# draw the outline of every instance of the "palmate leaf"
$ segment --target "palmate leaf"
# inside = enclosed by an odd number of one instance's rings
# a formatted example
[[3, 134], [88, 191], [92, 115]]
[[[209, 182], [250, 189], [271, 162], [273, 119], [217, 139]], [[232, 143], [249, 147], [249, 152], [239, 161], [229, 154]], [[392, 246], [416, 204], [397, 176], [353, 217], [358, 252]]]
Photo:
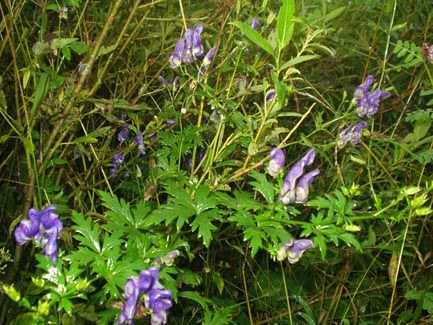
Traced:
[[244, 239], [249, 241], [252, 249], [251, 254], [254, 258], [259, 249], [263, 247], [263, 241], [267, 240], [266, 239], [266, 236], [264, 232], [260, 229], [256, 227], [248, 227], [244, 232]]
[[191, 224], [192, 230], [194, 231], [198, 230], [198, 237], [203, 239], [203, 243], [208, 248], [212, 239], [212, 232], [218, 228], [212, 224], [212, 221], [218, 218], [219, 213], [218, 209], [213, 209], [204, 212], [198, 215]]
[[249, 183], [254, 187], [254, 189], [257, 191], [261, 193], [268, 203], [270, 203], [274, 201], [274, 187], [272, 183], [267, 180], [266, 175], [260, 173], [255, 171], [254, 171], [249, 174], [257, 181], [253, 181]]
[[71, 227], [77, 232], [73, 237], [78, 240], [81, 244], [98, 253], [101, 253], [100, 234], [100, 230], [99, 225], [91, 221], [91, 219], [85, 217], [81, 214], [77, 212], [73, 211], [72, 216], [73, 221], [76, 225]]
[[113, 196], [107, 192], [99, 191], [98, 193], [102, 200], [102, 205], [110, 210], [107, 214], [109, 221], [115, 224], [115, 226], [123, 226], [127, 224], [131, 225], [135, 225], [135, 222], [130, 209], [129, 204], [124, 201], [123, 199], [119, 199], [115, 196]]

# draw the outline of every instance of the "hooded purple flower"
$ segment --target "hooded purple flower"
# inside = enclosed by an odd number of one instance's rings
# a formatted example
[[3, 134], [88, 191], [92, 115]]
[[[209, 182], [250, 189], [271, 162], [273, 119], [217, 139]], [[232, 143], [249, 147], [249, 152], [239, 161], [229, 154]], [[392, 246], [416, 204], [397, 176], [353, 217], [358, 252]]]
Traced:
[[140, 294], [137, 277], [131, 277], [126, 283], [124, 289], [124, 297], [125, 301], [123, 305], [122, 310], [117, 324], [133, 324], [133, 321], [137, 308], [138, 301]]
[[299, 261], [305, 251], [314, 247], [312, 240], [306, 239], [299, 239], [297, 240], [291, 240], [284, 244], [279, 250], [277, 254], [277, 259], [282, 262], [286, 257], [291, 265]]
[[30, 220], [22, 220], [16, 229], [14, 233], [15, 239], [18, 245], [22, 246], [39, 234], [39, 222]]
[[154, 267], [153, 267], [141, 272], [139, 276], [130, 278], [125, 285], [124, 292], [124, 297], [125, 301], [117, 324], [133, 324], [133, 320], [137, 309], [137, 305], [142, 294], [146, 295], [145, 300], [145, 304], [146, 308], [150, 309], [152, 313], [151, 320], [151, 324], [166, 324], [167, 320], [167, 310], [172, 306], [171, 293], [162, 286], [159, 282], [159, 269]]
[[148, 296], [145, 301], [146, 307], [152, 311], [151, 320], [151, 325], [158, 325], [167, 324], [167, 312], [172, 306], [172, 299], [171, 292], [162, 288], [155, 287], [150, 291]]
[[185, 49], [185, 40], [183, 39], [181, 39], [177, 41], [174, 51], [172, 53], [169, 58], [170, 67], [174, 69], [178, 67], [182, 64], [183, 57]]
[[379, 107], [380, 101], [389, 97], [390, 93], [378, 89], [370, 92], [369, 89], [374, 82], [375, 78], [370, 74], [363, 83], [357, 87], [354, 93], [354, 97], [356, 101], [358, 115], [361, 117], [365, 116], [370, 117], [377, 113]]
[[44, 254], [49, 257], [55, 263], [57, 259], [57, 252], [58, 248], [57, 241], [63, 228], [63, 225], [55, 211], [55, 207], [51, 205], [40, 211], [33, 208], [29, 210], [28, 215], [29, 219], [21, 221], [14, 233], [18, 245], [23, 245], [31, 240], [35, 240], [38, 244], [42, 246]]
[[134, 143], [137, 145], [138, 151], [140, 156], [144, 156], [146, 152], [145, 149], [143, 138], [143, 136], [141, 132], [138, 132], [135, 137], [134, 139]]
[[295, 191], [295, 202], [298, 203], [304, 203], [307, 201], [309, 193], [309, 187], [314, 180], [314, 178], [320, 174], [320, 173], [319, 169], [316, 169], [303, 175], [299, 180], [296, 186]]
[[217, 48], [215, 47], [213, 47], [208, 51], [203, 59], [203, 67], [207, 69], [210, 65], [211, 64], [213, 59], [217, 52]]
[[201, 34], [203, 30], [203, 25], [199, 24], [193, 28], [186, 30], [184, 37], [177, 41], [175, 48], [169, 58], [170, 66], [174, 69], [178, 67], [183, 63], [188, 64], [192, 63], [204, 54], [204, 50], [201, 39]]
[[260, 22], [257, 18], [253, 18], [251, 24], [251, 28], [256, 29], [260, 26]]
[[117, 139], [120, 144], [123, 144], [129, 137], [130, 131], [128, 125], [124, 125], [120, 130], [117, 136]]
[[152, 289], [154, 285], [158, 283], [159, 277], [159, 270], [160, 269], [153, 267], [141, 272], [138, 279], [138, 285], [141, 293], [147, 293]]
[[285, 154], [283, 150], [279, 148], [274, 148], [270, 153], [270, 159], [269, 164], [267, 168], [267, 172], [273, 177], [275, 178], [280, 172], [284, 166], [285, 162]]
[[111, 166], [111, 175], [114, 176], [117, 174], [118, 170], [120, 167], [124, 162], [125, 158], [123, 154], [122, 153], [118, 153], [113, 156]]
[[337, 143], [338, 147], [343, 147], [349, 142], [350, 142], [354, 145], [355, 145], [359, 144], [362, 134], [362, 130], [368, 126], [368, 124], [364, 121], [362, 121], [355, 124], [352, 124], [347, 127], [340, 132], [339, 137]]
[[[299, 184], [298, 179], [304, 175], [304, 168], [310, 165], [314, 162], [315, 156], [315, 149], [310, 149], [290, 170], [287, 174], [284, 180], [283, 186], [280, 195], [280, 199], [283, 204], [287, 204], [295, 202], [305, 202], [306, 198], [303, 196], [297, 197], [297, 193], [302, 193], [303, 189], [305, 190], [305, 185], [309, 186], [313, 179], [316, 175], [308, 173], [304, 176], [308, 176], [308, 178], [304, 178], [301, 184]], [[297, 186], [301, 185], [304, 188], [297, 190]], [[314, 172], [318, 174], [318, 170]]]
[[265, 98], [266, 102], [270, 102], [274, 100], [276, 94], [275, 89], [271, 89], [266, 93]]

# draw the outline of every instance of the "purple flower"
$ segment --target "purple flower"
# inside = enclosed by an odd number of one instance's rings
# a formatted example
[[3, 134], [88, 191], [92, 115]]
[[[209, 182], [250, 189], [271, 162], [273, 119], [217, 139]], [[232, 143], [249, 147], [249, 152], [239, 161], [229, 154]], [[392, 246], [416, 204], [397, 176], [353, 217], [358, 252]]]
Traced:
[[133, 324], [133, 320], [137, 309], [137, 305], [140, 294], [140, 290], [138, 285], [138, 281], [137, 277], [131, 277], [126, 283], [124, 289], [124, 297], [125, 301], [122, 307], [122, 311], [118, 320], [118, 324]]
[[145, 301], [146, 307], [152, 311], [151, 320], [151, 325], [156, 325], [167, 324], [167, 312], [172, 306], [172, 299], [170, 291], [160, 288], [156, 287], [150, 291], [148, 296]]
[[337, 142], [338, 147], [343, 147], [349, 142], [350, 142], [354, 145], [355, 145], [359, 144], [362, 134], [362, 130], [368, 126], [368, 124], [364, 121], [362, 121], [355, 124], [352, 124], [347, 127], [340, 132], [338, 141]]
[[217, 48], [216, 47], [212, 47], [206, 54], [203, 60], [203, 63], [202, 63], [205, 68], [208, 68], [210, 65], [213, 59], [217, 52]]
[[193, 56], [195, 58], [201, 57], [204, 53], [204, 50], [201, 39], [201, 34], [203, 30], [203, 26], [202, 24], [198, 24], [192, 31], [190, 34], [191, 34], [191, 38], [186, 38], [187, 42], [187, 47], [190, 48]]
[[178, 40], [174, 50], [169, 58], [170, 67], [174, 69], [178, 67], [183, 63], [188, 64], [192, 63], [204, 54], [204, 50], [201, 39], [201, 34], [203, 30], [203, 25], [199, 24], [193, 28], [186, 30], [184, 37]]
[[316, 169], [303, 175], [299, 180], [296, 186], [295, 191], [295, 202], [298, 203], [304, 203], [307, 201], [309, 193], [309, 187], [314, 180], [314, 178], [320, 174], [320, 173], [319, 169]]
[[159, 269], [154, 267], [153, 267], [141, 272], [138, 279], [138, 286], [140, 290], [141, 293], [147, 293], [152, 289], [154, 285], [158, 283], [159, 277]]
[[117, 136], [117, 139], [120, 144], [123, 144], [129, 137], [130, 132], [129, 129], [128, 125], [124, 125], [120, 130]]
[[354, 97], [356, 101], [358, 115], [361, 117], [365, 116], [370, 117], [377, 113], [379, 107], [380, 101], [389, 97], [390, 93], [380, 90], [368, 91], [374, 82], [375, 78], [370, 74], [363, 83], [357, 87], [354, 93]]
[[55, 211], [55, 207], [51, 205], [40, 211], [33, 208], [29, 210], [28, 214], [29, 218], [20, 222], [14, 233], [18, 245], [23, 245], [29, 241], [33, 240], [42, 246], [44, 254], [49, 257], [55, 263], [57, 259], [57, 252], [58, 248], [57, 241], [63, 228], [63, 225]]
[[[315, 156], [315, 149], [310, 149], [290, 170], [287, 174], [284, 180], [282, 189], [280, 195], [280, 199], [283, 204], [287, 204], [295, 202], [305, 202], [306, 198], [302, 197], [297, 198], [297, 192], [301, 193], [302, 189], [297, 191], [296, 187], [299, 185], [298, 179], [304, 175], [304, 168], [310, 165], [314, 162]], [[310, 180], [311, 174], [310, 174], [308, 179], [304, 179], [301, 185], [304, 187], [307, 183], [307, 187], [311, 183]]]
[[111, 166], [111, 175], [114, 176], [117, 174], [118, 170], [120, 167], [124, 162], [125, 158], [123, 154], [122, 153], [118, 153], [113, 156]]
[[265, 98], [266, 102], [269, 102], [274, 100], [276, 93], [274, 89], [271, 89], [266, 93]]
[[274, 148], [270, 153], [270, 159], [269, 164], [267, 168], [267, 172], [273, 177], [275, 178], [280, 172], [284, 166], [285, 162], [285, 154], [283, 150], [279, 148]]
[[185, 40], [183, 39], [181, 39], [177, 41], [177, 42], [174, 50], [170, 56], [169, 59], [170, 66], [174, 69], [178, 67], [182, 64], [183, 54], [185, 50]]
[[308, 239], [300, 239], [296, 240], [291, 240], [284, 244], [279, 250], [277, 254], [277, 259], [282, 262], [286, 257], [291, 265], [299, 261], [305, 251], [313, 247], [314, 246], [312, 241]]
[[146, 152], [145, 153], [145, 148], [143, 138], [143, 136], [141, 132], [138, 132], [135, 137], [134, 139], [134, 143], [137, 145], [138, 151], [140, 156], [144, 156]]
[[18, 245], [22, 246], [39, 234], [39, 222], [37, 222], [30, 220], [22, 220], [16, 229], [14, 233], [15, 239]]
[[257, 18], [253, 18], [251, 24], [251, 28], [256, 29], [260, 26], [260, 22]]
[[145, 300], [145, 306], [152, 312], [151, 320], [151, 324], [166, 324], [167, 320], [167, 311], [172, 305], [172, 300], [170, 291], [166, 290], [159, 282], [159, 269], [154, 267], [147, 270], [142, 271], [138, 277], [130, 277], [124, 287], [124, 302], [118, 322], [118, 324], [132, 324], [137, 309], [137, 305], [142, 294], [146, 295]]

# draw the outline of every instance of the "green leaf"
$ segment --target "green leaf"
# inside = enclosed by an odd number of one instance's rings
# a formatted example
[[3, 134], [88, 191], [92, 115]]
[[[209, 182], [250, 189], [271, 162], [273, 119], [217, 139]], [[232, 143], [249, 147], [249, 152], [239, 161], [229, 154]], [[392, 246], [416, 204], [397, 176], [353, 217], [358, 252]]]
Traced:
[[70, 48], [76, 53], [80, 55], [84, 54], [84, 53], [88, 52], [88, 51], [90, 47], [86, 44], [80, 41], [76, 41], [70, 44]]
[[321, 56], [316, 54], [312, 54], [310, 55], [303, 55], [295, 57], [284, 63], [280, 68], [282, 70], [284, 70], [288, 68], [299, 64], [305, 62], [312, 60], [313, 60], [320, 57]]
[[35, 111], [39, 106], [45, 97], [48, 90], [49, 80], [49, 74], [45, 72], [40, 75], [40, 76], [37, 81], [37, 87], [33, 97], [32, 113], [36, 112]]
[[70, 45], [78, 40], [77, 38], [56, 38], [52, 40], [50, 45], [51, 49], [61, 49]]
[[251, 41], [257, 45], [268, 53], [273, 56], [274, 54], [273, 49], [270, 43], [259, 33], [255, 30], [249, 25], [245, 23], [241, 22], [234, 22], [233, 24], [240, 29], [241, 33], [245, 36]]
[[210, 222], [218, 217], [218, 209], [213, 209], [204, 212], [197, 216], [191, 224], [192, 230], [194, 231], [198, 230], [198, 237], [202, 237], [204, 245], [207, 247], [209, 247], [212, 236], [212, 232], [218, 228]]
[[274, 201], [274, 187], [272, 183], [267, 180], [266, 175], [260, 173], [255, 171], [254, 171], [249, 174], [257, 181], [253, 181], [249, 183], [254, 187], [254, 189], [257, 191], [261, 193], [268, 203], [270, 203]]
[[263, 247], [262, 243], [265, 239], [265, 235], [261, 230], [261, 229], [255, 227], [251, 227], [247, 229], [246, 229], [244, 233], [244, 237], [245, 239], [250, 241], [250, 244], [252, 249], [251, 253], [253, 257], [255, 256], [259, 249]]
[[72, 227], [77, 233], [74, 238], [81, 242], [81, 244], [85, 246], [98, 253], [101, 253], [100, 236], [100, 230], [98, 224], [94, 223], [88, 217], [87, 219], [81, 214], [77, 212], [73, 211], [72, 216], [73, 221], [76, 225]]
[[293, 18], [295, 10], [295, 0], [283, 0], [283, 3], [281, 7], [278, 15], [277, 24], [277, 34], [280, 51], [281, 50], [288, 45], [292, 37], [294, 28], [294, 23]]
[[179, 297], [181, 297], [186, 298], [195, 302], [199, 304], [203, 309], [207, 309], [208, 304], [212, 304], [212, 301], [209, 299], [202, 296], [198, 293], [194, 291], [182, 291], [179, 293]]

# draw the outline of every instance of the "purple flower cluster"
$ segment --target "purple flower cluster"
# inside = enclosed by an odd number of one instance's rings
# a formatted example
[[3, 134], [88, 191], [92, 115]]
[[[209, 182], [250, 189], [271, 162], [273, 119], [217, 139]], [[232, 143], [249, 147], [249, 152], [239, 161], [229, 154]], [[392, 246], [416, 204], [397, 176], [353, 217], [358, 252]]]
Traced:
[[362, 130], [368, 126], [367, 122], [363, 121], [353, 124], [351, 124], [340, 132], [339, 137], [337, 144], [340, 148], [344, 147], [348, 142], [350, 142], [354, 145], [355, 145], [359, 144], [362, 134]]
[[120, 130], [117, 136], [117, 139], [120, 145], [121, 145], [129, 138], [130, 132], [128, 125], [124, 125]]
[[28, 218], [20, 222], [14, 233], [16, 241], [20, 246], [23, 245], [29, 241], [34, 240], [43, 247], [44, 255], [50, 257], [54, 264], [57, 260], [58, 254], [58, 247], [57, 243], [60, 233], [63, 228], [63, 225], [55, 211], [55, 207], [51, 205], [40, 211], [33, 208], [28, 211]]
[[134, 143], [137, 145], [138, 151], [140, 156], [144, 156], [146, 152], [145, 149], [143, 137], [143, 134], [140, 132], [138, 132], [135, 137], [134, 139]]
[[117, 153], [112, 157], [111, 168], [110, 172], [111, 176], [116, 176], [119, 169], [124, 162], [125, 160], [125, 156], [121, 153]]
[[156, 325], [167, 324], [167, 311], [172, 307], [172, 300], [171, 293], [162, 286], [159, 281], [159, 268], [151, 268], [141, 272], [139, 276], [129, 278], [124, 287], [124, 297], [125, 301], [117, 324], [133, 324], [133, 320], [136, 313], [140, 295], [146, 295], [145, 300], [145, 304], [146, 308], [150, 309], [152, 313], [151, 318], [151, 324]]
[[[204, 55], [204, 49], [201, 38], [201, 34], [203, 30], [203, 24], [199, 24], [194, 27], [187, 29], [183, 37], [177, 41], [175, 48], [169, 58], [170, 67], [174, 69], [180, 66], [182, 63], [187, 64], [191, 64]], [[203, 60], [203, 65], [207, 68], [210, 64], [212, 60], [216, 53], [217, 49], [214, 47], [208, 51]]]
[[304, 173], [304, 168], [310, 165], [314, 162], [315, 156], [315, 149], [310, 149], [289, 171], [286, 176], [284, 180], [283, 186], [280, 195], [280, 199], [283, 204], [289, 204], [294, 202], [299, 203], [304, 203], [307, 201], [309, 193], [309, 187], [313, 181], [316, 176], [320, 173], [319, 169], [315, 169], [307, 173]]
[[314, 246], [312, 241], [308, 239], [299, 239], [295, 240], [291, 240], [282, 245], [277, 254], [277, 258], [280, 262], [287, 258], [290, 264], [293, 264], [299, 261], [305, 251], [311, 248]]
[[267, 168], [267, 172], [273, 177], [275, 178], [280, 172], [283, 168], [285, 164], [285, 154], [283, 150], [279, 148], [274, 148], [270, 153], [270, 160]]
[[383, 91], [379, 89], [373, 91], [369, 91], [369, 89], [373, 84], [375, 80], [374, 76], [369, 75], [363, 83], [357, 87], [354, 93], [354, 97], [356, 101], [357, 107], [357, 112], [360, 117], [364, 117], [365, 116], [369, 118], [376, 114], [379, 107], [380, 101], [389, 97], [390, 93]]

